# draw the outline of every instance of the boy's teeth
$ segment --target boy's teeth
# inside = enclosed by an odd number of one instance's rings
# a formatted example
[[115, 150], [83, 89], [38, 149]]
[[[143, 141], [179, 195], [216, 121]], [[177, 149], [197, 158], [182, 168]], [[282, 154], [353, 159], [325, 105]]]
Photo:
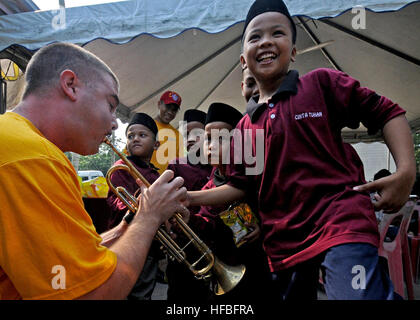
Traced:
[[261, 55], [258, 59], [259, 61], [263, 61], [275, 58], [275, 55], [272, 53], [269, 53]]

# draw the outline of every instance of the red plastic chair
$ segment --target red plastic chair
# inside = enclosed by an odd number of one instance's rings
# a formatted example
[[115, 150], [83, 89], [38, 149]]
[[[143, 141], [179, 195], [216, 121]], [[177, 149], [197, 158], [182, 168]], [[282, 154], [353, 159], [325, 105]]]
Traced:
[[[407, 231], [417, 197], [410, 197], [410, 198], [400, 211], [392, 214], [384, 214], [382, 219], [378, 227], [380, 234], [380, 240], [379, 255], [387, 259], [390, 278], [393, 283], [395, 292], [397, 292], [401, 297], [405, 298], [404, 281], [405, 280], [407, 290], [407, 295], [409, 300], [414, 300], [413, 281], [413, 277]], [[399, 225], [398, 232], [395, 238], [390, 242], [385, 242], [385, 237], [389, 227], [396, 220], [402, 221]]]
[[420, 235], [415, 236], [411, 235], [409, 235], [409, 237], [411, 245], [410, 256], [412, 266], [413, 276], [413, 280], [415, 284], [419, 283], [420, 270], [419, 266], [420, 260]]

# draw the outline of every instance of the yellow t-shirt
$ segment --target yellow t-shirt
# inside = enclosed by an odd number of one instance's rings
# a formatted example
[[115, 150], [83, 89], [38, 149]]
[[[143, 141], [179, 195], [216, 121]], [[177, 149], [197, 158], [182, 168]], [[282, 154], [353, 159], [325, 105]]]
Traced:
[[108, 279], [115, 269], [117, 260], [115, 253], [100, 245], [102, 239], [97, 233], [90, 217], [84, 208], [80, 186], [75, 170], [65, 155], [55, 145], [45, 138], [31, 122], [16, 113], [10, 112], [0, 116], [0, 138], [2, 149], [0, 153], [0, 299], [72, 299], [81, 296], [98, 287]]
[[152, 164], [159, 169], [159, 174], [162, 174], [166, 169], [170, 161], [178, 157], [184, 157], [184, 149], [183, 138], [179, 131], [169, 124], [165, 124], [155, 120], [155, 122], [158, 128], [158, 137], [160, 145], [158, 149], [154, 151], [151, 161]]

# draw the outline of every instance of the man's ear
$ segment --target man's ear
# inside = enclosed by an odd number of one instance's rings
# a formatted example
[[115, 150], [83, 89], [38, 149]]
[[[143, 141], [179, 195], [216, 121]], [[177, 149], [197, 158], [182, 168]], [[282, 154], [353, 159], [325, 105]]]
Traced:
[[244, 89], [244, 83], [245, 82], [241, 81], [241, 90], [242, 96], [246, 97], [245, 96], [244, 91], [243, 87]]
[[242, 69], [244, 69], [246, 66], [246, 62], [243, 54], [241, 54], [240, 57], [240, 61]]
[[293, 45], [291, 56], [291, 61], [294, 62], [296, 61], [296, 54], [297, 52], [296, 47], [297, 46]]
[[78, 90], [79, 80], [77, 76], [72, 70], [67, 69], [61, 72], [59, 82], [60, 80], [60, 87], [65, 96], [67, 96], [71, 101], [75, 101], [77, 97]]

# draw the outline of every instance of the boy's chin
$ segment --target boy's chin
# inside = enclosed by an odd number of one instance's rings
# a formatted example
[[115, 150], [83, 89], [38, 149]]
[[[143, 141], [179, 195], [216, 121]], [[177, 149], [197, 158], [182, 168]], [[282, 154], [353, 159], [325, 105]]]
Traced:
[[255, 65], [255, 70], [251, 70], [252, 73], [259, 78], [266, 79], [274, 78], [278, 78], [280, 76], [287, 74], [290, 64], [284, 65], [278, 65], [280, 64], [274, 62], [270, 64]]

